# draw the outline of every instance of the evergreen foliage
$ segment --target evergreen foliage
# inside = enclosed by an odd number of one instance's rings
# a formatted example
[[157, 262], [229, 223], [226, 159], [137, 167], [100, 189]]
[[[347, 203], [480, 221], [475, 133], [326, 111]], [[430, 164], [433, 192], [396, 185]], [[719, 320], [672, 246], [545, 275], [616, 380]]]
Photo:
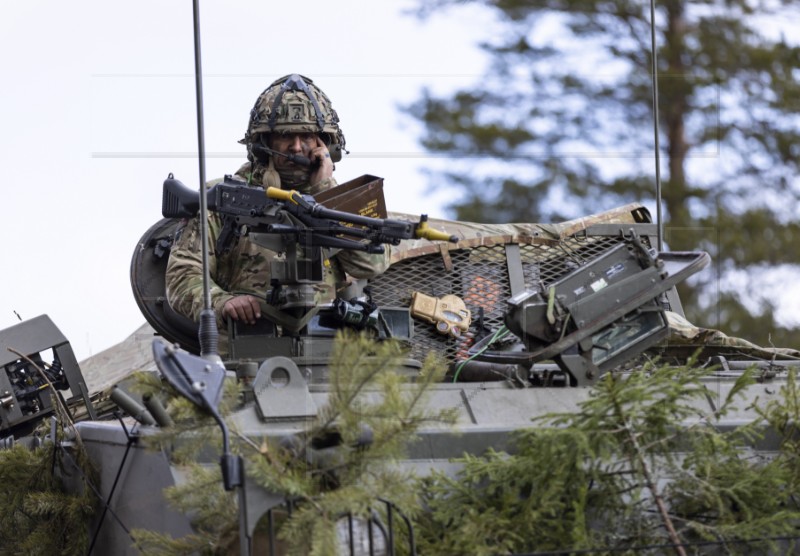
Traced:
[[[145, 372], [138, 372], [133, 375], [131, 389], [141, 395], [149, 395], [169, 400], [169, 414], [173, 421], [173, 427], [159, 429], [157, 434], [147, 436], [143, 440], [154, 449], [169, 449], [171, 461], [178, 465], [190, 466], [196, 462], [199, 452], [218, 454], [222, 447], [222, 439], [220, 430], [214, 419], [191, 402], [177, 393], [155, 373]], [[236, 381], [226, 381], [219, 409], [220, 415], [228, 415], [240, 402], [240, 394]]]
[[[426, 150], [450, 158], [446, 171], [433, 172], [431, 183], [451, 187], [458, 193], [450, 207], [456, 219], [483, 222], [558, 222], [638, 200], [654, 207], [655, 187], [650, 3], [625, 0], [435, 0], [418, 4], [420, 15], [483, 6], [491, 33], [480, 46], [489, 57], [484, 73], [474, 84], [443, 97], [426, 90], [406, 111], [426, 127], [420, 143]], [[672, 251], [702, 249], [712, 254], [718, 273], [707, 271], [682, 288], [681, 295], [690, 321], [748, 337], [758, 344], [800, 345], [800, 328], [782, 328], [775, 323], [775, 292], [784, 285], [786, 272], [797, 273], [798, 206], [800, 202], [800, 130], [797, 101], [800, 96], [800, 48], [773, 29], [798, 15], [800, 0], [765, 3], [752, 0], [668, 0], [654, 3], [659, 81], [660, 145], [663, 152], [665, 239]]]
[[[168, 451], [173, 464], [184, 469], [187, 482], [164, 489], [165, 499], [177, 510], [191, 516], [194, 534], [176, 539], [167, 534], [135, 528], [131, 533], [137, 547], [144, 553], [170, 555], [221, 554], [236, 553], [238, 545], [238, 512], [235, 493], [224, 490], [219, 466], [197, 464], [201, 459], [215, 461], [222, 448], [221, 432], [213, 418], [173, 390], [155, 374], [142, 372], [134, 375], [134, 390], [140, 393], [169, 399], [168, 410], [174, 426], [158, 429], [158, 433], [141, 438], [150, 449]], [[219, 409], [221, 415], [227, 415], [238, 404], [239, 392], [235, 381], [226, 381]]]
[[[580, 550], [633, 553], [647, 547], [657, 553], [780, 553], [793, 549], [800, 524], [800, 474], [797, 426], [800, 418], [800, 390], [792, 370], [778, 399], [757, 406], [760, 419], [729, 432], [715, 428], [716, 420], [734, 410], [740, 394], [754, 384], [754, 373], [744, 372], [711, 412], [707, 400], [718, 396], [704, 385], [709, 369], [647, 365], [637, 372], [604, 374], [576, 413], [547, 415], [534, 421], [531, 428], [517, 432], [512, 453], [490, 450], [482, 456], [467, 455], [456, 461], [462, 470], [454, 475], [438, 472], [419, 480], [396, 467], [420, 425], [448, 422], [453, 416], [446, 411], [430, 412], [421, 404], [430, 385], [443, 378], [441, 367], [429, 359], [415, 384], [406, 382], [395, 372], [404, 354], [391, 342], [377, 344], [361, 336], [346, 335], [338, 342], [332, 359], [329, 402], [308, 429], [293, 442], [275, 443], [239, 435], [235, 447], [245, 455], [249, 482], [293, 500], [292, 512], [277, 515], [278, 541], [288, 554], [334, 555], [342, 531], [336, 525], [345, 513], [364, 519], [387, 498], [413, 520], [419, 554], [507, 554], [545, 551], [567, 553]], [[193, 516], [195, 534], [180, 539], [145, 531], [133, 532], [138, 546], [151, 554], [218, 554], [235, 552], [238, 540], [236, 498], [223, 490], [218, 467], [190, 465], [190, 481], [168, 490], [168, 500], [180, 511]], [[189, 431], [191, 422], [209, 424], [176, 399], [169, 409], [183, 431], [179, 435], [166, 431], [154, 442], [201, 446]], [[779, 435], [781, 451], [766, 458], [752, 450], [766, 432]], [[236, 392], [228, 391], [228, 410], [236, 408]], [[342, 438], [337, 449], [326, 449], [332, 436]], [[157, 381], [143, 382], [145, 390], [161, 388]], [[371, 444], [361, 442], [367, 428], [373, 433]], [[394, 532], [401, 537], [407, 532], [402, 526]], [[206, 443], [213, 435], [197, 435]]]
[[[248, 460], [248, 470], [259, 485], [293, 498], [298, 508], [281, 530], [280, 536], [292, 547], [290, 554], [335, 554], [336, 523], [346, 512], [361, 518], [368, 518], [370, 509], [380, 509], [379, 499], [391, 500], [405, 515], [414, 515], [418, 503], [409, 474], [395, 465], [403, 456], [406, 446], [414, 440], [416, 429], [425, 424], [443, 424], [452, 420], [454, 413], [449, 409], [432, 411], [424, 407], [425, 391], [444, 378], [444, 366], [431, 354], [414, 382], [410, 383], [395, 371], [400, 368], [405, 352], [397, 342], [376, 343], [363, 335], [340, 333], [331, 361], [331, 389], [327, 405], [320, 409], [318, 418], [306, 435], [307, 444], [327, 436], [333, 429], [341, 438], [341, 449], [332, 454], [306, 452], [306, 459], [297, 458], [297, 452], [265, 449], [256, 457]], [[372, 432], [372, 443], [356, 448], [366, 429]]]
[[15, 444], [7, 449], [0, 449], [0, 550], [0, 554], [48, 555], [52, 554], [75, 555], [85, 554], [89, 540], [88, 524], [95, 513], [96, 507], [91, 485], [97, 484], [97, 474], [85, 451], [80, 437], [72, 426], [73, 422], [68, 410], [39, 365], [28, 357], [9, 348], [35, 367], [48, 384], [56, 425], [52, 430], [57, 438], [47, 438], [41, 443], [46, 422], [42, 422], [29, 440], [34, 440], [30, 447], [25, 444]]
[[[363, 519], [382, 508], [381, 499], [391, 500], [405, 515], [415, 515], [419, 503], [409, 474], [396, 466], [421, 425], [444, 426], [455, 418], [452, 410], [428, 410], [423, 402], [430, 385], [442, 381], [445, 367], [431, 354], [412, 383], [397, 373], [406, 354], [399, 344], [391, 341], [377, 343], [362, 335], [341, 332], [330, 361], [331, 390], [327, 405], [321, 408], [315, 421], [294, 441], [278, 445], [238, 434], [233, 447], [245, 456], [248, 481], [291, 500], [294, 511], [280, 523], [279, 538], [289, 547], [289, 554], [336, 555], [337, 523], [347, 513]], [[181, 539], [146, 531], [133, 531], [137, 543], [153, 554], [223, 553], [237, 547], [237, 512], [232, 494], [223, 491], [219, 470], [193, 466], [193, 473], [186, 484], [168, 489], [169, 500], [181, 511], [194, 516], [195, 535]], [[189, 445], [198, 451], [210, 437], [191, 427], [192, 422], [210, 425], [208, 419], [193, 414], [193, 410], [179, 400], [173, 400], [168, 407], [177, 424], [175, 431], [165, 431], [149, 440], [155, 446], [182, 446], [181, 461], [188, 461]], [[142, 376], [141, 389], [152, 392], [161, 389], [161, 385]], [[338, 439], [338, 447], [325, 449], [332, 439]], [[235, 407], [235, 401], [226, 406], [228, 412]], [[371, 442], [364, 442], [367, 430]]]
[[[606, 373], [577, 413], [546, 416], [536, 421], [534, 428], [517, 433], [514, 454], [491, 452], [482, 457], [466, 456], [458, 461], [463, 467], [454, 478], [439, 472], [421, 481], [421, 491], [427, 510], [416, 521], [421, 553], [454, 554], [487, 554], [555, 551], [566, 553], [583, 549], [626, 553], [653, 546], [657, 552], [693, 553], [721, 549], [727, 554], [781, 553], [790, 548], [780, 537], [796, 537], [800, 521], [796, 426], [798, 414], [797, 385], [793, 373], [780, 401], [771, 402], [761, 412], [763, 420], [727, 433], [714, 428], [715, 419], [731, 410], [738, 394], [752, 383], [751, 373], [744, 373], [715, 413], [703, 413], [701, 400], [710, 395], [701, 380], [707, 370], [665, 367], [625, 375]], [[757, 457], [746, 447], [758, 438], [765, 423], [784, 435], [783, 450], [774, 458]]]
[[[59, 554], [76, 556], [85, 554], [88, 546], [88, 524], [95, 511], [94, 499], [85, 479], [93, 473], [84, 457], [77, 455], [77, 460], [83, 463], [81, 473], [88, 474], [80, 476], [72, 466], [72, 462], [64, 462], [62, 453], [54, 453], [55, 448], [52, 441], [33, 449], [19, 444], [0, 452], [0, 554], [50, 555]], [[78, 480], [72, 486], [79, 487], [80, 493], [65, 490], [63, 479], [66, 475]]]
[[224, 490], [219, 466], [208, 467], [195, 464], [187, 464], [188, 478], [186, 483], [165, 489], [165, 497], [172, 507], [181, 512], [191, 515], [194, 534], [176, 539], [168, 535], [146, 530], [137, 529], [132, 532], [137, 546], [145, 554], [193, 555], [198, 554], [236, 554], [238, 545], [238, 512], [235, 495]]
[[781, 388], [781, 395], [779, 399], [769, 402], [764, 409], [759, 409], [760, 416], [768, 422], [771, 428], [780, 437], [780, 449], [776, 462], [785, 468], [788, 478], [784, 488], [790, 492], [795, 493], [800, 489], [800, 386], [797, 381], [796, 370], [791, 369], [788, 383]]

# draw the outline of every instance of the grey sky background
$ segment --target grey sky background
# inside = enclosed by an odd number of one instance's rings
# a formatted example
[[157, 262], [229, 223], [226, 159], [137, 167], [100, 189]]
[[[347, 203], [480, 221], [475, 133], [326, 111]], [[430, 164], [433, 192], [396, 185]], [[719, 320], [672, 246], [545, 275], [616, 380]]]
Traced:
[[[144, 322], [130, 290], [129, 273], [130, 258], [141, 235], [160, 218], [161, 184], [169, 172], [194, 188], [198, 182], [191, 0], [121, 2], [33, 0], [26, 2], [1, 1], [0, 6], [0, 72], [2, 79], [0, 154], [4, 178], [1, 222], [3, 242], [0, 282], [0, 329], [32, 317], [47, 313], [70, 341], [79, 360], [120, 342]], [[463, 11], [423, 22], [402, 13], [415, 5], [413, 1], [313, 0], [301, 2], [200, 1], [208, 178], [234, 172], [244, 160], [244, 147], [236, 143], [244, 134], [250, 109], [259, 93], [274, 79], [294, 71], [310, 77], [328, 94], [339, 114], [351, 154], [336, 166], [339, 182], [368, 173], [384, 177], [389, 210], [443, 216], [443, 194], [426, 191], [420, 168], [442, 162], [424, 157], [416, 143], [417, 130], [396, 108], [415, 99], [424, 85], [440, 92], [474, 80], [482, 70], [483, 57], [474, 45], [476, 28], [483, 33], [489, 22], [479, 10]]]

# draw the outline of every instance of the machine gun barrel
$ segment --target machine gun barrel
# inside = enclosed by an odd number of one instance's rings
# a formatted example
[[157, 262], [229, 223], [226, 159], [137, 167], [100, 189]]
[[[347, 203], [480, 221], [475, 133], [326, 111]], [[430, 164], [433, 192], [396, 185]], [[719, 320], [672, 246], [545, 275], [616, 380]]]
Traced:
[[414, 237], [414, 224], [406, 221], [390, 219], [380, 219], [368, 217], [327, 208], [322, 205], [317, 204], [312, 207], [310, 212], [313, 216], [368, 227], [380, 226], [389, 233], [401, 239], [410, 239]]
[[[419, 224], [398, 219], [381, 219], [330, 209], [318, 203], [309, 195], [303, 195], [293, 190], [286, 190], [270, 187], [267, 191], [267, 196], [285, 202], [287, 210], [302, 220], [306, 214], [312, 217], [333, 222], [343, 222], [374, 231], [378, 243], [389, 243], [397, 245], [400, 240], [407, 239], [421, 238], [436, 241], [458, 242], [457, 237], [446, 233], [431, 229], [427, 223], [427, 215], [421, 215]], [[337, 232], [354, 235], [352, 228], [348, 228], [344, 231]], [[374, 237], [369, 234], [361, 237]]]

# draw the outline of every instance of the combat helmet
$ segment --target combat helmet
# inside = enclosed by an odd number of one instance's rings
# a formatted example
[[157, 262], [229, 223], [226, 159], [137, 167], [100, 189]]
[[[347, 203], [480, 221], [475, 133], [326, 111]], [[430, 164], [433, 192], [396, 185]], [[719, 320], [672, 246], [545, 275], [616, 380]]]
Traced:
[[334, 163], [340, 161], [345, 147], [345, 139], [339, 124], [339, 118], [328, 97], [307, 77], [297, 74], [292, 74], [279, 78], [271, 84], [259, 95], [251, 112], [248, 126], [245, 137], [239, 142], [248, 146], [248, 155], [254, 155], [252, 145], [262, 140], [265, 134], [276, 133], [319, 133], [327, 145]]

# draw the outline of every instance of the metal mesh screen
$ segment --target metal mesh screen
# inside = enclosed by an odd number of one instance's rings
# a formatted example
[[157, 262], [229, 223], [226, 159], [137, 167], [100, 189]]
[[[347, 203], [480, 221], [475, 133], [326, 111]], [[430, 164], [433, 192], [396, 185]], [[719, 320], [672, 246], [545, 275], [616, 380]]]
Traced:
[[[470, 331], [461, 338], [453, 338], [438, 333], [433, 325], [415, 319], [413, 345], [410, 356], [421, 361], [431, 350], [440, 353], [450, 362], [463, 358], [472, 341], [479, 315], [483, 311], [483, 324], [493, 332], [502, 326], [507, 299], [512, 295], [506, 257], [506, 245], [495, 245], [450, 251], [452, 270], [447, 271], [441, 254], [434, 254], [406, 259], [393, 265], [383, 274], [372, 280], [373, 299], [380, 307], [410, 307], [412, 294], [415, 290], [434, 297], [450, 294], [460, 296], [471, 311], [473, 324]], [[519, 245], [526, 288], [535, 288], [541, 280], [545, 287], [600, 255], [621, 241], [619, 237], [569, 237], [556, 245], [530, 244]]]

